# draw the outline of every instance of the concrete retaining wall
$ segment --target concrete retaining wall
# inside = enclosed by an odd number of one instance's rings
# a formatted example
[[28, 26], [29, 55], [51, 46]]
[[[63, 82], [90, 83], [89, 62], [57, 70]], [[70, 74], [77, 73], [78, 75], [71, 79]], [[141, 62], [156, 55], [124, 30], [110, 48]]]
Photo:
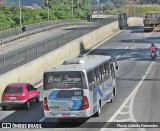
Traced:
[[132, 18], [128, 18], [128, 25], [131, 26], [139, 24], [143, 24], [143, 18], [137, 17], [130, 17]]
[[[8, 72], [7, 73], [0, 76], [0, 82], [1, 80], [0, 89], [0, 103], [1, 101], [1, 96], [4, 89], [7, 84], [14, 82], [29, 82], [33, 84], [34, 83], [41, 79], [42, 79], [44, 70], [48, 69], [61, 63], [65, 60], [69, 58], [77, 56], [83, 49], [88, 49], [95, 44], [102, 40], [107, 36], [112, 34], [114, 32], [112, 31], [118, 30], [118, 22], [114, 22], [110, 24], [102, 27], [84, 36], [72, 41], [69, 43], [57, 49], [56, 50], [45, 55], [20, 67]], [[129, 25], [140, 24], [141, 22], [141, 20], [134, 20], [134, 17], [133, 19], [129, 19]]]

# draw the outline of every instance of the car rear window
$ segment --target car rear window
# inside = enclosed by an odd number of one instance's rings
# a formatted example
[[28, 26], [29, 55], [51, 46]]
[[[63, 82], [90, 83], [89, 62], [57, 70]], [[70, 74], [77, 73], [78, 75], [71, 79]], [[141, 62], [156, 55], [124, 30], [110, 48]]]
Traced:
[[12, 87], [14, 86], [10, 87], [12, 86], [7, 86], [5, 90], [4, 89], [4, 93], [13, 94], [23, 93], [23, 87]]

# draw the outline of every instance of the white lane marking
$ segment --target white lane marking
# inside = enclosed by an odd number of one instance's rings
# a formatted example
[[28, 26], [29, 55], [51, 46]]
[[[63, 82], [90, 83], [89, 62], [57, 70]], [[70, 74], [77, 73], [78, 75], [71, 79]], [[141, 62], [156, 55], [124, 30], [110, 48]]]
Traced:
[[4, 119], [5, 118], [15, 112], [17, 110], [11, 111], [7, 110], [9, 111], [4, 111], [0, 110], [0, 120]]
[[128, 49], [129, 47], [128, 46], [124, 49]]
[[[112, 122], [118, 114], [127, 103], [134, 95], [136, 95], [137, 92], [144, 80], [147, 76], [148, 74], [145, 73], [145, 74], [141, 79], [140, 81], [134, 89], [126, 99], [121, 106], [115, 113], [108, 121], [108, 122]], [[146, 72], [150, 73], [147, 71], [149, 70], [148, 68]], [[150, 65], [154, 63], [152, 61], [152, 63]]]
[[40, 85], [34, 86], [37, 88], [43, 85], [43, 82], [39, 84]]
[[[150, 67], [154, 64], [154, 61], [152, 61], [152, 62], [148, 68], [144, 76], [143, 76], [139, 82], [134, 89], [130, 94], [125, 100], [121, 106], [119, 108], [108, 121], [109, 122], [113, 122], [116, 117], [121, 111], [123, 109], [130, 99], [131, 99], [131, 101], [130, 105], [131, 103], [130, 107], [132, 108], [129, 112], [130, 112], [131, 116], [130, 116], [133, 122], [136, 122], [136, 119], [134, 117], [133, 110], [133, 105], [135, 97], [138, 91], [138, 90], [143, 82], [147, 76], [149, 72], [150, 69], [149, 68]], [[107, 128], [102, 128], [98, 131], [103, 131]], [[145, 131], [145, 129], [140, 128], [140, 129]]]
[[128, 128], [111, 128], [105, 129], [107, 128], [103, 128], [102, 127], [103, 131], [122, 131], [130, 129]]
[[44, 117], [40, 119], [39, 122], [43, 122], [46, 118]]
[[105, 42], [107, 41], [118, 34], [124, 30], [120, 30], [120, 31], [113, 35], [108, 38], [102, 42], [98, 45], [96, 46], [88, 52], [87, 53], [82, 56], [85, 56], [89, 54], [89, 53], [101, 45]]
[[25, 59], [26, 58], [23, 58], [13, 63], [14, 64], [15, 64]]
[[[118, 58], [122, 55], [119, 55], [115, 58], [118, 59], [120, 59]], [[128, 46], [124, 49], [128, 49], [129, 47]]]
[[117, 59], [121, 56], [119, 55], [115, 58]]
[[137, 35], [140, 36], [142, 34], [140, 33]]
[[122, 112], [122, 111], [118, 114], [129, 114], [129, 111], [125, 112]]

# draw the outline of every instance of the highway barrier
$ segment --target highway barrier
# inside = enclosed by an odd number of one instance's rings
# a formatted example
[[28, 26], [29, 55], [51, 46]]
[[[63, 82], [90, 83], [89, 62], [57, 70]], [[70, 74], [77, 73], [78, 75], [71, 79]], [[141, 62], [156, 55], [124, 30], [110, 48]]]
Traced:
[[29, 25], [21, 27], [13, 28], [8, 30], [2, 31], [0, 33], [0, 45], [5, 44], [9, 42], [13, 42], [12, 41], [20, 39], [25, 37], [28, 36], [38, 33], [49, 30], [57, 28], [64, 26], [75, 25], [80, 25], [88, 23], [87, 21], [83, 20], [54, 20], [56, 21], [51, 21], [39, 23], [37, 24]]
[[124, 29], [128, 26], [127, 23], [127, 18], [126, 13], [120, 13], [122, 14], [118, 14], [118, 21], [119, 27], [120, 29]]
[[[93, 32], [88, 33], [88, 34], [76, 39], [61, 47], [49, 53], [38, 58], [37, 59], [25, 64], [26, 65], [21, 66], [10, 71], [0, 76], [1, 85], [0, 92], [0, 102], [1, 100], [1, 96], [4, 89], [7, 84], [14, 82], [29, 82], [33, 84], [42, 79], [43, 75], [43, 72], [47, 69], [60, 64], [65, 60], [70, 58], [78, 56], [83, 50], [89, 49], [93, 46], [99, 42], [103, 40], [108, 36], [119, 30], [119, 26], [118, 21], [117, 21], [107, 25], [106, 25], [93, 31]], [[142, 24], [142, 17], [141, 19], [137, 18], [129, 18], [128, 21], [128, 25]]]

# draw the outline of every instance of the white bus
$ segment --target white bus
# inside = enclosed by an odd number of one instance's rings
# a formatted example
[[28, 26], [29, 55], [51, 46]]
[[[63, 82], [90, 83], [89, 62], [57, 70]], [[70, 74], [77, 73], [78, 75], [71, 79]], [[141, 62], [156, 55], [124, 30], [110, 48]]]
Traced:
[[[45, 117], [66, 118], [84, 118], [89, 117], [93, 115], [99, 117], [101, 109], [107, 102], [112, 102], [113, 97], [116, 95], [116, 80], [114, 68], [113, 61], [110, 56], [94, 55], [89, 56], [79, 57], [70, 60], [64, 61], [64, 63], [54, 68], [48, 70], [44, 72], [43, 81], [43, 87], [44, 107], [44, 111]], [[116, 66], [114, 66], [118, 69], [117, 63], [115, 61]]]

